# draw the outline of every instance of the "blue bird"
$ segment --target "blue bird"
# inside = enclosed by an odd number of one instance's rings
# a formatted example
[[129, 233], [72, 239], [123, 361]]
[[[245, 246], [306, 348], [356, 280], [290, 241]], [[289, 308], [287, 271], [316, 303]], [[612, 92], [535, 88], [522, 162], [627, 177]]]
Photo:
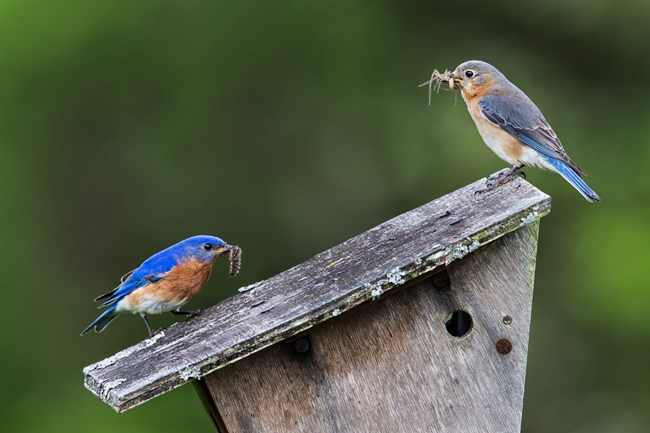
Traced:
[[81, 332], [81, 336], [93, 329], [97, 332], [101, 332], [121, 313], [139, 313], [146, 325], [150, 337], [154, 333], [145, 314], [158, 314], [164, 312], [191, 317], [200, 313], [200, 311], [189, 312], [178, 310], [204, 287], [210, 276], [212, 268], [218, 257], [227, 252], [237, 260], [236, 267], [231, 264], [231, 275], [235, 274], [239, 268], [240, 248], [226, 244], [222, 239], [212, 236], [201, 235], [188, 238], [148, 258], [137, 268], [123, 276], [119, 285], [114, 289], [97, 297], [95, 301], [105, 300], [100, 306], [107, 309]]
[[526, 94], [509, 81], [500, 71], [486, 62], [473, 60], [462, 63], [453, 72], [442, 77], [441, 81], [446, 81], [452, 89], [458, 85], [473, 120], [483, 140], [498, 157], [513, 165], [512, 169], [488, 180], [487, 190], [506, 182], [524, 166], [532, 166], [558, 173], [590, 202], [600, 201], [598, 194], [590, 188], [582, 178], [586, 172], [570, 159], [557, 136], [539, 109]]

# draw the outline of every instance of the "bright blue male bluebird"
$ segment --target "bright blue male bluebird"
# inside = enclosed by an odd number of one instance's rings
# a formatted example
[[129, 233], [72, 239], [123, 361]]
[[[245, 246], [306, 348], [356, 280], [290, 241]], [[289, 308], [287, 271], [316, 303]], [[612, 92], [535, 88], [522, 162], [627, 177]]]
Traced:
[[81, 332], [81, 336], [93, 329], [97, 332], [101, 332], [121, 313], [139, 313], [147, 327], [150, 338], [154, 333], [145, 314], [158, 314], [164, 312], [191, 317], [197, 315], [201, 311], [179, 311], [180, 307], [185, 304], [204, 287], [210, 276], [213, 266], [220, 255], [230, 251], [231, 260], [237, 260], [236, 265], [231, 264], [231, 275], [236, 274], [239, 268], [239, 247], [226, 244], [222, 239], [212, 236], [201, 235], [188, 238], [148, 258], [137, 268], [123, 276], [119, 285], [114, 289], [97, 297], [95, 301], [105, 300], [99, 308], [106, 307], [105, 311]]
[[509, 180], [524, 166], [533, 166], [558, 173], [584, 196], [590, 202], [600, 201], [600, 197], [581, 179], [586, 172], [570, 159], [557, 136], [538, 108], [525, 93], [513, 84], [498, 70], [486, 62], [473, 60], [462, 63], [450, 74], [446, 74], [442, 80], [448, 81], [451, 88], [459, 86], [469, 112], [483, 140], [498, 157], [513, 165], [512, 169], [488, 180], [487, 189], [491, 189]]

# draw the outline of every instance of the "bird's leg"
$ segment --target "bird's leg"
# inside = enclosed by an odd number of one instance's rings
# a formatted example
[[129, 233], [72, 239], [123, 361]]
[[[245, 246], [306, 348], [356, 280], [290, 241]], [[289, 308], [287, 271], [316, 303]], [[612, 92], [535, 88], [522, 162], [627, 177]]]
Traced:
[[520, 169], [524, 167], [522, 166], [520, 166], [518, 170], [514, 173], [513, 174], [520, 177], [521, 178], [525, 180], [526, 179], [526, 175], [525, 172], [521, 171]]
[[143, 314], [141, 311], [140, 315], [143, 319], [147, 327], [149, 335], [150, 338], [154, 336], [156, 332], [154, 331], [153, 330], [148, 320], [148, 319], [144, 312]]
[[176, 315], [183, 315], [187, 317], [187, 319], [198, 316], [204, 311], [200, 309], [197, 310], [193, 311], [187, 311], [173, 310], [172, 309], [171, 314]]

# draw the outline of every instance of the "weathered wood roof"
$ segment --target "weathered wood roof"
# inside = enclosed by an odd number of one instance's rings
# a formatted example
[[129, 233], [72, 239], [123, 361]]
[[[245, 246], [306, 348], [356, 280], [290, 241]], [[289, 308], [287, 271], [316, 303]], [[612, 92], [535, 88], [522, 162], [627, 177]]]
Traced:
[[155, 336], [85, 368], [83, 372], [86, 387], [117, 411], [122, 412], [179, 386], [190, 380], [199, 378], [262, 349], [293, 336], [362, 304], [378, 300], [395, 288], [446, 266], [509, 232], [535, 221], [550, 211], [550, 197], [523, 180], [518, 178], [489, 192], [475, 193], [486, 185], [483, 179], [392, 219], [275, 276], [241, 289], [240, 293], [206, 310], [202, 315], [187, 322], [176, 323]]

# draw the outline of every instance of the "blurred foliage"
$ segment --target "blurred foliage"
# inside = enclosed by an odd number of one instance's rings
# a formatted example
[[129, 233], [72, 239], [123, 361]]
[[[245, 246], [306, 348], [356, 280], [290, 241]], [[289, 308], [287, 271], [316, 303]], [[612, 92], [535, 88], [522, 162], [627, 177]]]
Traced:
[[[299, 1], [260, 2], [170, 1], [61, 1], [7, 0], [0, 2], [0, 190], [5, 201], [0, 212], [5, 305], [1, 319], [3, 347], [0, 405], [6, 432], [63, 431], [115, 432], [213, 431], [192, 387], [183, 387], [119, 417], [82, 387], [81, 368], [145, 338], [146, 330], [138, 317], [121, 317], [103, 335], [77, 335], [97, 315], [91, 298], [114, 286], [118, 277], [156, 251], [192, 234], [211, 233], [244, 247], [244, 267], [239, 279], [228, 279], [225, 264], [219, 264], [207, 290], [189, 306], [208, 306], [235, 292], [237, 287], [275, 274], [397, 214], [442, 195], [505, 166], [482, 143], [458, 94], [440, 92], [428, 108], [426, 91], [417, 87], [436, 68], [445, 70], [473, 57], [493, 63], [535, 100], [562, 139], [570, 155], [591, 174], [588, 180], [604, 201], [592, 206], [558, 176], [528, 169], [528, 180], [553, 196], [553, 213], [542, 221], [524, 416], [524, 432], [646, 432], [650, 424], [649, 325], [650, 163], [648, 90], [650, 2], [598, 0], [457, 2]], [[153, 317], [156, 326], [168, 325], [173, 318]]]

